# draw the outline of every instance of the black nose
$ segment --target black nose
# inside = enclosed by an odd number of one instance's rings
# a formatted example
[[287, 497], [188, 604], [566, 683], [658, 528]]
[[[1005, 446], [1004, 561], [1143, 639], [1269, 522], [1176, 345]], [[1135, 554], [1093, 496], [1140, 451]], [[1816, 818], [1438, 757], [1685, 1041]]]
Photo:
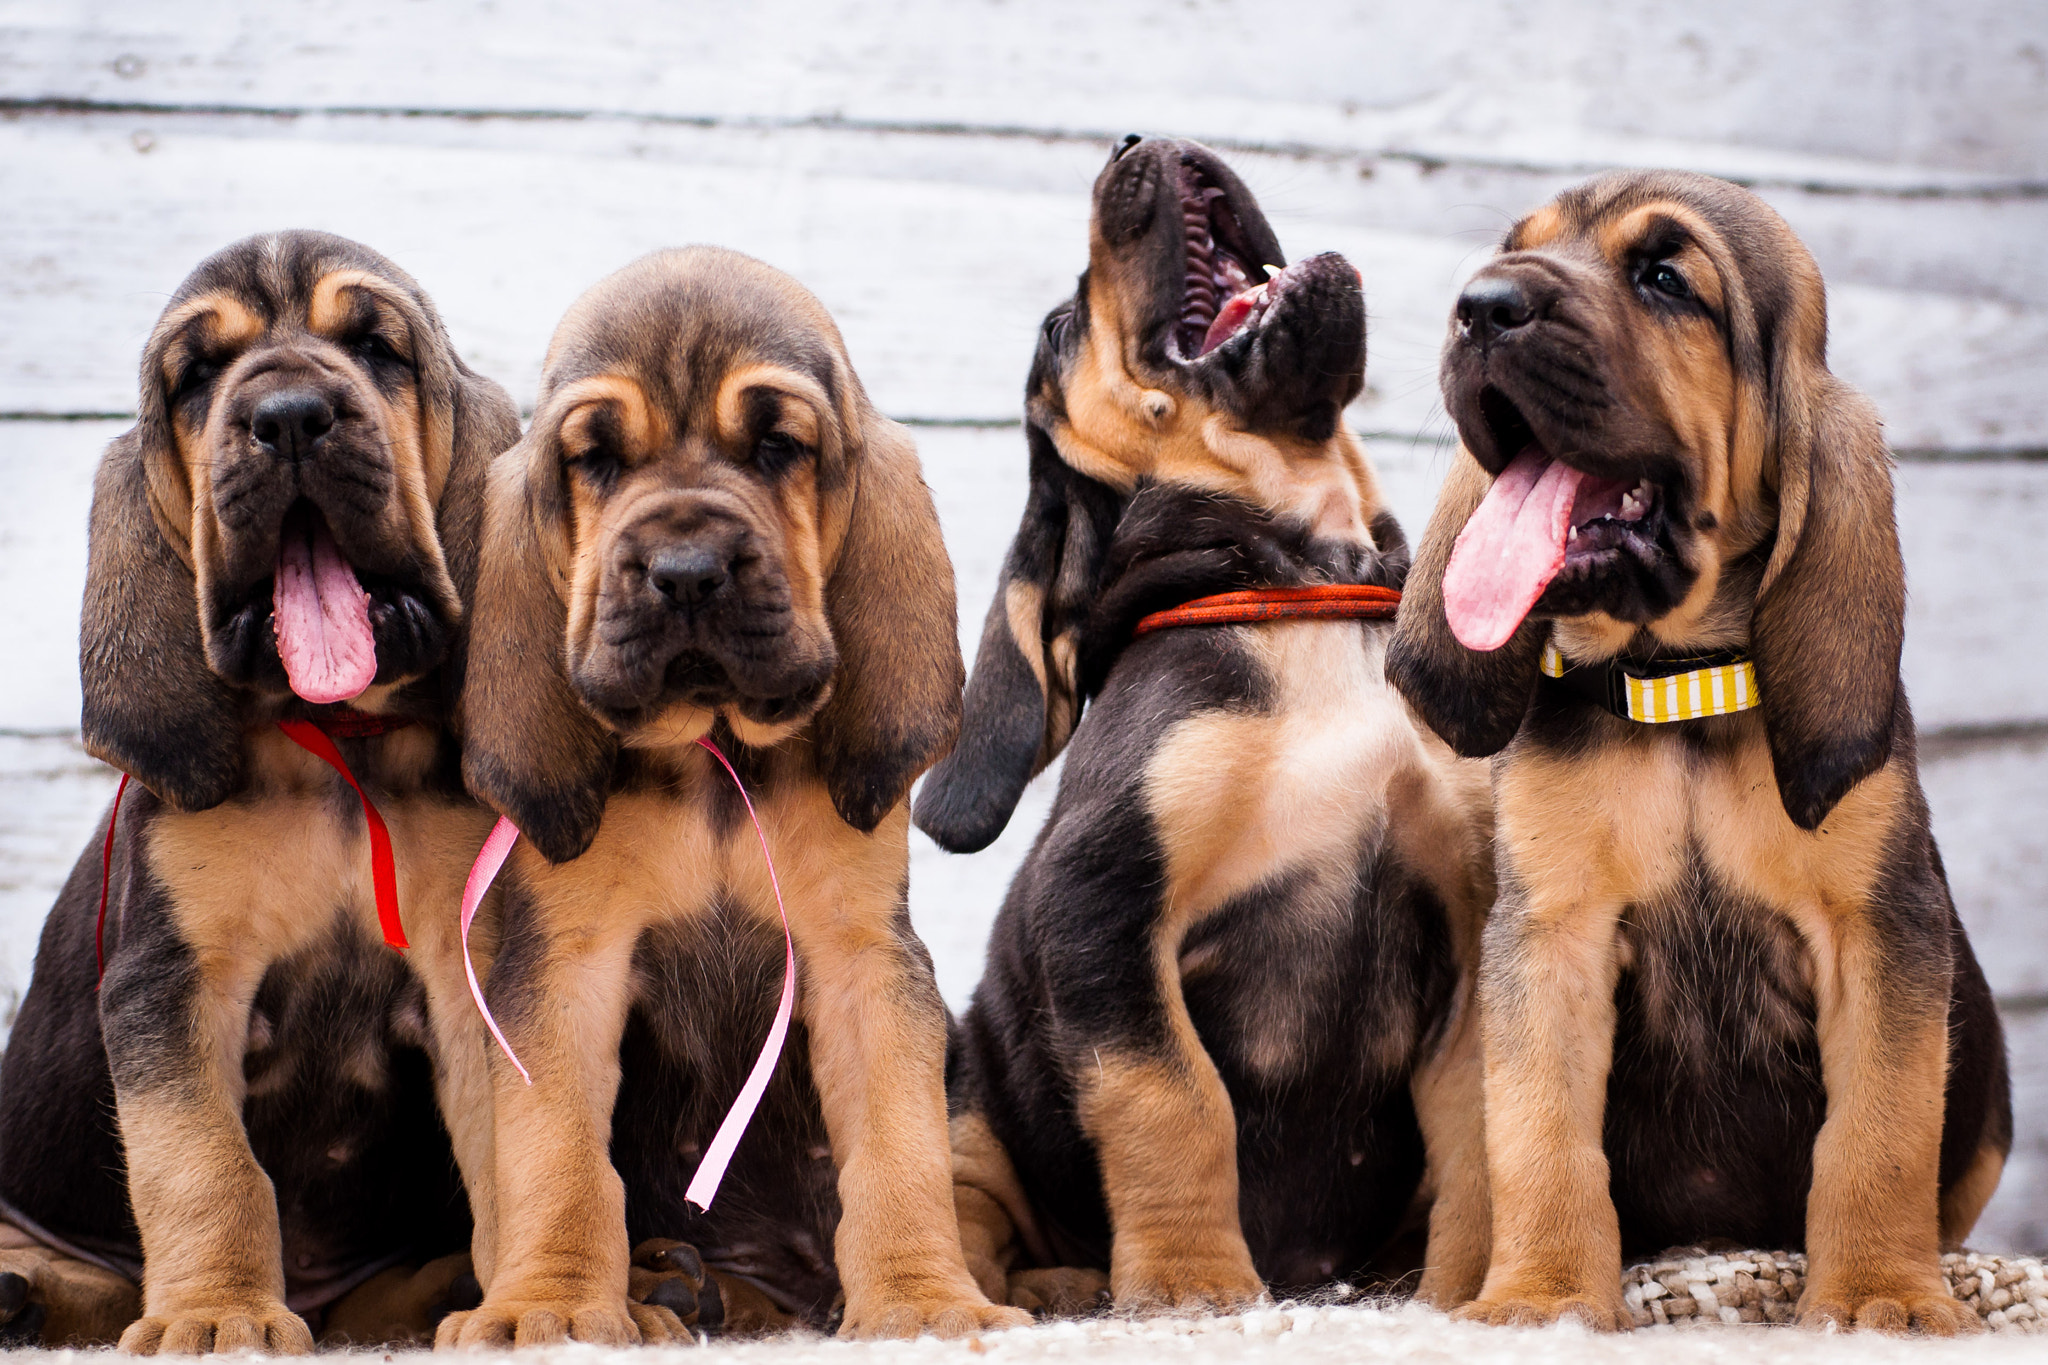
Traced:
[[1503, 335], [1527, 324], [1534, 316], [1534, 306], [1520, 284], [1511, 278], [1482, 275], [1469, 283], [1456, 303], [1456, 317], [1461, 329], [1484, 345]]
[[334, 426], [334, 410], [326, 399], [312, 390], [292, 389], [271, 394], [259, 401], [251, 415], [251, 431], [256, 441], [278, 458], [295, 461], [308, 457], [316, 443]]
[[647, 571], [649, 584], [674, 606], [694, 608], [703, 604], [725, 587], [730, 580], [730, 560], [726, 555], [702, 545], [688, 545], [658, 552], [649, 561]]

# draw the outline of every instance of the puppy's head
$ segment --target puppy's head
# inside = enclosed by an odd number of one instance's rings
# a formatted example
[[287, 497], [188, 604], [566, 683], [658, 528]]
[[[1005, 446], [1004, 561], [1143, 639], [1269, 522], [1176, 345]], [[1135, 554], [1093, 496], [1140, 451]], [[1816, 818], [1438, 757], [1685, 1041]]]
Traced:
[[1754, 656], [1782, 793], [1790, 816], [1808, 828], [1888, 754], [1903, 620], [1903, 582], [1892, 515], [1889, 464], [1873, 411], [1826, 370], [1826, 295], [1812, 257], [1775, 212], [1748, 191], [1704, 176], [1657, 172], [1612, 174], [1573, 190], [1521, 221], [1457, 300], [1442, 365], [1443, 395], [1464, 447], [1419, 560], [1390, 669], [1414, 702], [1465, 753], [1497, 751], [1521, 723], [1544, 637], [1553, 629], [1572, 658], [1749, 648]]
[[1069, 430], [1081, 463], [1105, 459], [1129, 476], [1172, 472], [1175, 456], [1205, 459], [1205, 451], [1175, 449], [1213, 423], [1289, 444], [1320, 446], [1336, 433], [1342, 408], [1362, 391], [1365, 360], [1365, 312], [1357, 270], [1333, 252], [1289, 266], [1251, 191], [1213, 151], [1189, 141], [1128, 139], [1100, 174], [1094, 188], [1089, 263], [1073, 299], [1049, 313], [1028, 393], [1036, 417]]
[[1335, 253], [1311, 257], [1289, 267], [1253, 195], [1213, 151], [1192, 142], [1132, 137], [1117, 149], [1095, 182], [1087, 267], [1073, 296], [1045, 318], [1025, 391], [1032, 490], [986, 624], [967, 698], [961, 746], [934, 772], [919, 799], [917, 822], [942, 845], [963, 852], [983, 847], [1000, 833], [1028, 781], [1060, 752], [1080, 715], [1078, 632], [1101, 588], [1111, 541], [1134, 493], [1151, 484], [1213, 495], [1309, 535], [1371, 547], [1393, 524], [1376, 525], [1380, 499], [1368, 464], [1340, 417], [1362, 388], [1366, 353], [1364, 301], [1357, 270]]
[[594, 838], [618, 745], [655, 748], [691, 743], [722, 716], [744, 743], [770, 745], [807, 730], [842, 817], [871, 830], [956, 732], [960, 678], [950, 568], [908, 435], [873, 410], [848, 361], [838, 331], [817, 300], [784, 274], [735, 252], [696, 248], [647, 256], [594, 287], [568, 312], [551, 343], [534, 424], [492, 470], [465, 703], [467, 776], [555, 861], [577, 856]]
[[425, 293], [390, 261], [358, 244], [317, 232], [288, 232], [246, 239], [204, 261], [174, 294], [143, 352], [138, 425], [110, 446], [97, 478], [81, 648], [85, 739], [94, 753], [136, 775], [173, 806], [201, 809], [223, 800], [241, 779], [240, 729], [259, 715], [340, 703], [423, 676], [446, 656], [464, 615], [449, 561], [467, 552], [478, 484], [488, 457], [517, 437], [517, 413], [500, 388], [461, 365]]

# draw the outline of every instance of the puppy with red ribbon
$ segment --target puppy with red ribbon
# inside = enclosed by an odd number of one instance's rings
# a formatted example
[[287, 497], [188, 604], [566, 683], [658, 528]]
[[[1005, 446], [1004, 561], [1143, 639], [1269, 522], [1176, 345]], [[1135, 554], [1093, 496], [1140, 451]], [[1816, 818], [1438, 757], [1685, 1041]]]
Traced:
[[315, 1333], [354, 1340], [421, 1339], [462, 1262], [471, 1220], [452, 1149], [479, 1132], [456, 1096], [464, 1077], [481, 1080], [484, 1038], [463, 991], [455, 917], [465, 855], [489, 829], [489, 814], [463, 793], [444, 668], [464, 632], [463, 581], [486, 461], [517, 438], [517, 413], [503, 391], [462, 364], [420, 286], [373, 250], [322, 233], [290, 232], [243, 240], [208, 259], [176, 290], [144, 349], [138, 422], [106, 451], [95, 489], [81, 644], [85, 745], [123, 773], [119, 797], [51, 912], [0, 1077], [0, 1302], [12, 1302], [7, 1339], [60, 1345], [113, 1340], [136, 1352], [310, 1351]]

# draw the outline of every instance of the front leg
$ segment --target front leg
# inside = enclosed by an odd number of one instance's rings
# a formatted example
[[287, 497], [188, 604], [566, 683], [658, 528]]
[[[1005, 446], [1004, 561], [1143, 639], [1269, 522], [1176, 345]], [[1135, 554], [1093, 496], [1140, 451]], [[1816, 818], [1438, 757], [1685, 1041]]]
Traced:
[[[471, 1251], [477, 1282], [489, 1284], [495, 1266], [496, 1220], [494, 1142], [496, 1046], [475, 1007], [464, 970], [460, 921], [455, 914], [420, 915], [410, 929], [408, 962], [425, 987], [436, 1099], [463, 1181], [473, 1220]], [[424, 812], [410, 824], [437, 833], [450, 828], [465, 830], [461, 838], [424, 847], [398, 864], [407, 877], [401, 884], [401, 905], [459, 906], [467, 867], [459, 853], [481, 843], [489, 826], [485, 816], [464, 811], [466, 821], [446, 812]], [[488, 981], [501, 934], [502, 892], [495, 887], [483, 898], [470, 935], [470, 949], [479, 981]]]
[[167, 905], [131, 904], [130, 941], [109, 965], [100, 993], [101, 1018], [116, 1095], [117, 1117], [128, 1168], [129, 1192], [145, 1258], [141, 1316], [122, 1332], [120, 1347], [137, 1354], [259, 1351], [274, 1354], [310, 1354], [313, 1341], [306, 1323], [285, 1305], [280, 1222], [272, 1183], [253, 1155], [242, 1120], [243, 1064], [250, 1005], [265, 964], [253, 961], [247, 947], [197, 950], [179, 938]]
[[1534, 904], [1523, 889], [1507, 883], [1486, 930], [1479, 985], [1485, 1107], [1485, 1145], [1492, 1210], [1492, 1259], [1478, 1300], [1457, 1311], [1458, 1317], [1503, 1325], [1534, 1325], [1572, 1316], [1600, 1330], [1619, 1330], [1632, 1322], [1622, 1301], [1619, 1227], [1602, 1140], [1605, 1096], [1615, 1028], [1616, 908], [1580, 903]]
[[1911, 919], [1863, 906], [1836, 918], [1817, 947], [1817, 1024], [1829, 1107], [1816, 1143], [1807, 1217], [1808, 1280], [1799, 1304], [1798, 1322], [1810, 1326], [1868, 1327], [1900, 1334], [1912, 1328], [1946, 1337], [1982, 1328], [1976, 1313], [1949, 1294], [1940, 1271], [1939, 1162], [1944, 1116], [1951, 970], [1945, 932], [1910, 944], [1882, 941], [1880, 934]]
[[[1131, 919], [1066, 940], [1043, 963], [1064, 1074], [1075, 1098], [1077, 1120], [1098, 1158], [1111, 1228], [1109, 1289], [1117, 1309], [1129, 1312], [1233, 1312], [1258, 1300], [1265, 1291], [1241, 1227], [1235, 1111], [1222, 1077], [1195, 1031], [1182, 991], [1179, 951], [1185, 925], [1172, 921], [1160, 904], [1125, 905]], [[1079, 835], [1095, 858], [1122, 856], [1101, 845], [1114, 836], [1091, 828]]]
[[1425, 1265], [1416, 1296], [1419, 1301], [1447, 1311], [1470, 1301], [1480, 1292], [1490, 1261], [1492, 1209], [1487, 1179], [1484, 1122], [1484, 1073], [1476, 997], [1470, 982], [1462, 986], [1445, 1036], [1434, 1054], [1417, 1067], [1410, 1086], [1424, 1143], [1431, 1197]]
[[871, 836], [856, 836], [824, 806], [814, 827], [829, 831], [784, 880], [804, 981], [803, 1006], [815, 1078], [834, 1155], [842, 1210], [834, 1246], [846, 1304], [841, 1335], [859, 1337], [951, 1336], [1028, 1324], [1028, 1313], [990, 1304], [968, 1272], [956, 1224], [944, 1087], [945, 1015], [928, 954], [910, 926], [905, 891], [908, 808], [899, 806]]
[[495, 1254], [480, 1307], [445, 1317], [436, 1334], [437, 1347], [496, 1347], [576, 1341], [614, 1346], [666, 1341], [682, 1334], [671, 1313], [628, 1301], [629, 1261], [622, 1182], [609, 1159], [612, 1114], [620, 1079], [619, 1048], [631, 997], [631, 954], [640, 922], [606, 897], [582, 895], [562, 884], [581, 872], [574, 863], [561, 870], [543, 868], [536, 854], [514, 854], [520, 881], [517, 912], [507, 909], [505, 947], [493, 963], [486, 997], [511, 1046], [532, 1077], [529, 1085], [501, 1054], [490, 1059], [494, 1097], [491, 1140], [492, 1202], [496, 1211]]

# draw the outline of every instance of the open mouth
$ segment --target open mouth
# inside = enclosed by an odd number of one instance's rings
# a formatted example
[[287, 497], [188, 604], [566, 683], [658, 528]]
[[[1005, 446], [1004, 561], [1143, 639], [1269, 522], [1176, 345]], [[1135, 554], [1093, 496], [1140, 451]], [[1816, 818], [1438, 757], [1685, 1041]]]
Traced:
[[1256, 325], [1277, 295], [1271, 288], [1267, 263], [1247, 260], [1241, 226], [1224, 189], [1209, 182], [1195, 165], [1182, 163], [1181, 199], [1186, 271], [1181, 308], [1174, 336], [1181, 357], [1198, 360], [1238, 333]]
[[371, 685], [377, 672], [376, 647], [370, 619], [370, 599], [354, 569], [337, 547], [323, 513], [303, 498], [288, 510], [280, 534], [278, 558], [273, 580], [273, 625], [278, 653], [292, 691], [307, 702], [324, 705], [352, 700]]
[[1664, 507], [1664, 490], [1647, 478], [1604, 478], [1572, 467], [1543, 449], [1527, 419], [1501, 391], [1489, 386], [1480, 394], [1479, 407], [1498, 451], [1507, 463], [1459, 536], [1444, 575], [1445, 608], [1453, 633], [1467, 648], [1489, 652], [1505, 644], [1552, 581], [1562, 572], [1589, 573], [1625, 553], [1644, 558], [1656, 552], [1657, 523], [1652, 514]]

